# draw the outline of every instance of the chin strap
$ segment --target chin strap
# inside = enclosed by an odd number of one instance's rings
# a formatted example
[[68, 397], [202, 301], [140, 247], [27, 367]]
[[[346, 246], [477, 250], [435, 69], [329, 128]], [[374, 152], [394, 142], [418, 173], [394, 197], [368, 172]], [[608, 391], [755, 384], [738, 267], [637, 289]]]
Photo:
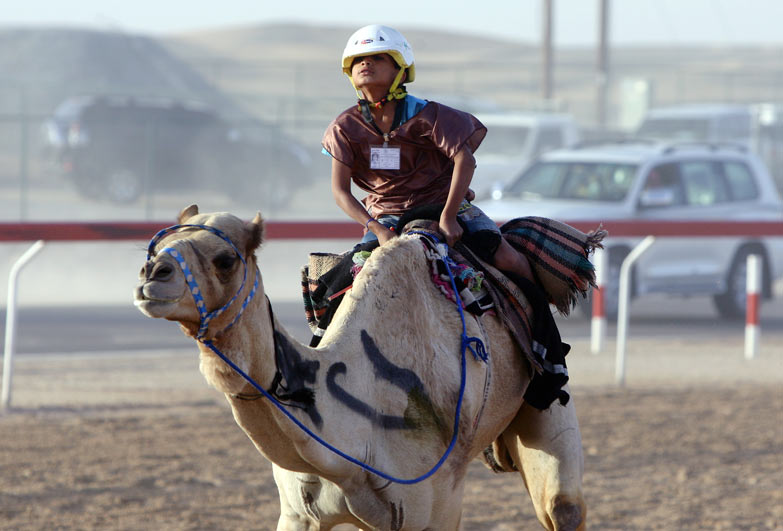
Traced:
[[359, 109], [364, 119], [368, 123], [372, 123], [373, 119], [371, 114], [370, 107], [381, 108], [391, 101], [394, 100], [403, 100], [407, 95], [407, 93], [403, 87], [398, 87], [394, 93], [389, 93], [388, 95], [377, 102], [372, 102], [360, 96], [357, 103]]

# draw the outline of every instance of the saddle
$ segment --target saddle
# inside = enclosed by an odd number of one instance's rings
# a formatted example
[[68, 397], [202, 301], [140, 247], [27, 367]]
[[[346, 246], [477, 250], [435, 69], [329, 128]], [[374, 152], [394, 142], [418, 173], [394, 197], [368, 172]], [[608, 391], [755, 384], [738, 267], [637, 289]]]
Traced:
[[[450, 262], [481, 272], [490, 302], [486, 296], [466, 305], [466, 310], [481, 313], [492, 307], [507, 327], [533, 369], [534, 376], [524, 397], [529, 404], [541, 410], [547, 409], [556, 398], [564, 405], [570, 397], [562, 388], [568, 380], [565, 358], [571, 347], [563, 341], [548, 305], [553, 304], [561, 314], [567, 315], [580, 297], [585, 296], [590, 287], [595, 285], [594, 269], [588, 255], [600, 245], [607, 232], [599, 228], [587, 235], [566, 224], [546, 218], [528, 217], [513, 220], [500, 227], [503, 237], [529, 260], [538, 283], [501, 272], [481, 259], [468, 247], [459, 243], [449, 250]], [[313, 333], [310, 346], [318, 345], [342, 299], [342, 295], [350, 289], [354, 277], [374, 248], [378, 246], [378, 241], [359, 245], [343, 254], [312, 253], [307, 266], [302, 268], [302, 287], [306, 318]], [[440, 241], [437, 225], [430, 214], [430, 219], [402, 220], [398, 233], [415, 233], [431, 241]], [[458, 292], [466, 287], [456, 279]]]

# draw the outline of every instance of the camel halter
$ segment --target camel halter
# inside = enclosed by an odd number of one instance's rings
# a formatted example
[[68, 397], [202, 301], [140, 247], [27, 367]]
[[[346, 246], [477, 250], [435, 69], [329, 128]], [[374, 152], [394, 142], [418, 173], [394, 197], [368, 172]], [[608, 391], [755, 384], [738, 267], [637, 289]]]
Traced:
[[[461, 353], [460, 389], [456, 407], [451, 440], [446, 450], [434, 466], [427, 472], [415, 478], [409, 479], [398, 478], [375, 468], [347, 454], [324, 440], [288, 411], [276, 396], [275, 388], [279, 385], [282, 375], [278, 367], [271, 390], [266, 390], [217, 348], [212, 341], [204, 337], [210, 320], [225, 311], [236, 299], [244, 287], [247, 274], [247, 264], [242, 254], [228, 236], [218, 229], [206, 225], [184, 224], [169, 227], [161, 230], [153, 237], [148, 246], [147, 261], [155, 255], [155, 247], [163, 237], [182, 228], [194, 228], [209, 231], [229, 243], [240, 258], [245, 267], [242, 284], [237, 292], [223, 307], [208, 313], [199, 288], [184, 259], [178, 251], [172, 247], [166, 247], [158, 252], [164, 252], [175, 258], [182, 270], [198, 308], [201, 321], [197, 340], [209, 348], [227, 364], [273, 404], [299, 428], [318, 443], [335, 454], [365, 470], [389, 481], [402, 484], [414, 484], [426, 480], [437, 472], [444, 463], [454, 448], [459, 434], [459, 424], [466, 383], [466, 350], [471, 350], [475, 359], [487, 363], [487, 355], [479, 338], [468, 338], [465, 331], [465, 319], [460, 298], [451, 269], [447, 267], [463, 327]], [[257, 267], [254, 286], [237, 315], [218, 335], [222, 334], [236, 322], [256, 292], [259, 282], [260, 274]], [[269, 302], [270, 316], [272, 326], [276, 366], [278, 348], [273, 314]], [[469, 343], [478, 342], [478, 349], [474, 350]], [[432, 235], [411, 230], [409, 234]], [[240, 399], [249, 400], [244, 396], [236, 396]]]
[[[244, 267], [242, 283], [233, 297], [223, 306], [215, 310], [208, 312], [200, 289], [184, 258], [178, 250], [171, 246], [162, 249], [157, 252], [168, 254], [176, 260], [182, 271], [199, 313], [200, 321], [196, 339], [202, 342], [206, 342], [206, 335], [210, 322], [215, 318], [219, 316], [231, 306], [244, 289], [247, 277], [247, 263], [243, 255], [227, 235], [218, 229], [207, 225], [191, 224], [180, 224], [163, 229], [154, 235], [149, 244], [147, 254], [147, 262], [156, 254], [155, 247], [162, 238], [183, 228], [193, 228], [207, 231], [216, 235], [228, 243], [238, 255]], [[256, 293], [260, 279], [260, 273], [257, 268], [253, 287], [243, 302], [239, 312], [229, 324], [214, 336], [219, 337], [234, 325], [241, 316], [245, 309]]]
[[[171, 246], [162, 249], [157, 252], [169, 254], [176, 260], [182, 271], [200, 315], [200, 322], [196, 340], [208, 347], [233, 369], [254, 386], [258, 387], [256, 383], [220, 351], [206, 335], [210, 322], [225, 311], [235, 302], [245, 286], [247, 275], [247, 262], [237, 247], [225, 233], [211, 226], [196, 224], [183, 224], [169, 227], [161, 230], [151, 240], [148, 247], [147, 262], [155, 253], [155, 247], [162, 238], [183, 228], [193, 228], [210, 232], [227, 242], [237, 254], [244, 266], [242, 283], [236, 293], [225, 305], [211, 312], [207, 312], [204, 299], [195, 278], [181, 253]], [[283, 404], [282, 400], [306, 401], [309, 397], [297, 392], [291, 393], [282, 385], [283, 375], [280, 369], [278, 360], [279, 352], [271, 303], [267, 296], [267, 300], [273, 332], [273, 346], [275, 354], [275, 373], [272, 384], [268, 390], [261, 390], [262, 394], [277, 404]], [[237, 322], [256, 293], [260, 282], [260, 273], [257, 267], [254, 284], [250, 292], [243, 302], [239, 311], [229, 324], [220, 331], [215, 334], [214, 338], [220, 337]], [[254, 400], [263, 395], [249, 397], [241, 393], [231, 396], [243, 400]], [[293, 407], [300, 407], [295, 404], [287, 404]], [[282, 389], [283, 393], [278, 392]]]

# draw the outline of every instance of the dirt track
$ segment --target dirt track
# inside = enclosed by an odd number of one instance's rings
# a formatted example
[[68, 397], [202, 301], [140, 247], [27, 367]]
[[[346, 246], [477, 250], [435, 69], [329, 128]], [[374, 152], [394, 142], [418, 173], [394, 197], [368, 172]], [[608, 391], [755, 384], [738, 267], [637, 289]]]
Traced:
[[[227, 406], [217, 393], [208, 388], [197, 372], [195, 354], [178, 352], [105, 357], [73, 356], [19, 358], [16, 368], [14, 402], [18, 409], [0, 418], [0, 529], [213, 529], [218, 530], [275, 529], [279, 503], [270, 468], [235, 425]], [[589, 528], [605, 530], [652, 529], [783, 529], [783, 354], [776, 340], [753, 363], [742, 360], [740, 339], [734, 344], [685, 344], [657, 341], [635, 342], [629, 352], [628, 385], [624, 390], [611, 385], [612, 345], [600, 356], [590, 357], [584, 344], [577, 344], [569, 359], [586, 460], [584, 488], [589, 510]], [[463, 520], [466, 530], [539, 529], [520, 478], [513, 474], [496, 475], [474, 462], [466, 489]]]

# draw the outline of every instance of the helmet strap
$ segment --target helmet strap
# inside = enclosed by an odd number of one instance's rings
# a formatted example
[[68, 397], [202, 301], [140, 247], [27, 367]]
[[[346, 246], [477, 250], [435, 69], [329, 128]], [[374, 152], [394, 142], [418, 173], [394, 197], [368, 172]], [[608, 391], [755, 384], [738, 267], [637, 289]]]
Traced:
[[356, 92], [360, 105], [362, 100], [366, 101], [377, 108], [383, 107], [388, 101], [404, 99], [407, 95], [407, 91], [404, 85], [400, 84], [407, 68], [400, 68], [395, 78], [390, 86], [388, 94], [378, 102], [372, 103], [365, 99], [363, 94], [355, 85], [351, 76], [348, 76]]
[[406, 71], [406, 68], [400, 68], [396, 76], [389, 89], [389, 93], [386, 98], [387, 100], [396, 99], [403, 99], [406, 95], [406, 91], [404, 85], [400, 84], [404, 75]]

